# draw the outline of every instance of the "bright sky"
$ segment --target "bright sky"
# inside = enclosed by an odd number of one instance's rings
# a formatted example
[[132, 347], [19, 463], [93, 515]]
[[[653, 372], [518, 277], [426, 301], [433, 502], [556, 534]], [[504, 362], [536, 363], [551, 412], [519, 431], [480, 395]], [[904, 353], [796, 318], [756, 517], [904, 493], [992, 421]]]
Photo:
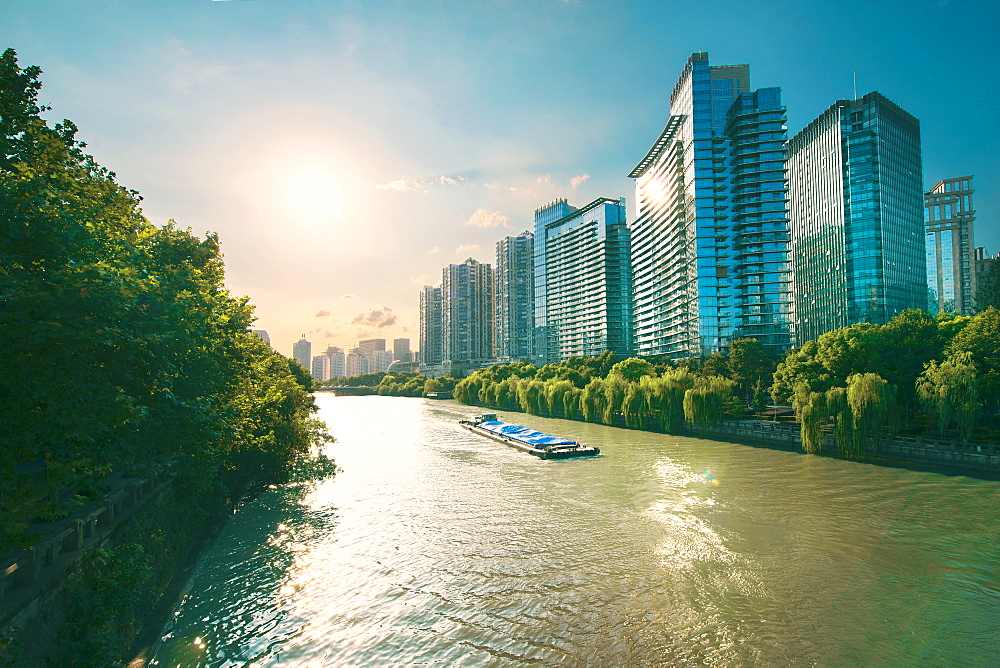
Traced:
[[157, 225], [172, 219], [199, 234], [216, 230], [222, 239], [231, 291], [249, 296], [276, 349], [288, 355], [302, 331], [313, 342], [314, 354], [329, 344], [351, 347], [362, 338], [417, 338], [418, 289], [439, 282], [443, 265], [470, 257], [493, 264], [497, 239], [531, 228], [534, 209], [560, 196], [579, 206], [599, 196], [627, 197], [634, 212], [633, 185], [626, 175], [643, 156], [667, 120], [669, 94], [689, 53], [707, 49], [712, 64], [750, 63], [752, 87], [782, 86], [792, 135], [839, 98], [851, 97], [855, 71], [859, 95], [877, 89], [922, 121], [925, 186], [944, 178], [974, 174], [978, 215], [975, 243], [1000, 252], [1000, 143], [997, 139], [1000, 4], [993, 0], [691, 1], [498, 0], [491, 2], [418, 0], [0, 0], [0, 48], [14, 47], [22, 64], [43, 68], [41, 101], [54, 107], [49, 119], [71, 118], [97, 160], [144, 196], [144, 213]]

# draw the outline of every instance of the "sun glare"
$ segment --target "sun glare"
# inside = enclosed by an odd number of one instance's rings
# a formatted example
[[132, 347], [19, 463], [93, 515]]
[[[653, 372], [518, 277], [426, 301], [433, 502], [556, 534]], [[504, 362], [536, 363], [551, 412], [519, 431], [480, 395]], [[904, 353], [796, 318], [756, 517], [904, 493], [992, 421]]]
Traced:
[[298, 172], [289, 180], [286, 192], [290, 207], [302, 217], [314, 222], [322, 222], [334, 218], [341, 210], [343, 202], [343, 193], [337, 179], [328, 172], [316, 170]]

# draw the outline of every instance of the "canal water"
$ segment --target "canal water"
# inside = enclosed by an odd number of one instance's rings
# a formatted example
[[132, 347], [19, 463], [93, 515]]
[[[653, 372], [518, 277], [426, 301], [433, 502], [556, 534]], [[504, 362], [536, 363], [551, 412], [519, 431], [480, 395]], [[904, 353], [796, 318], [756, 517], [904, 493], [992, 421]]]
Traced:
[[456, 422], [478, 411], [451, 401], [318, 395], [321, 414], [338, 440], [329, 448], [342, 470], [335, 479], [311, 488], [270, 492], [240, 510], [203, 557], [150, 665], [163, 666], [446, 666], [873, 665], [877, 666], [998, 665], [1000, 654], [1000, 482], [874, 466], [779, 451], [508, 413], [508, 420], [601, 447], [600, 458], [547, 462], [466, 432]]

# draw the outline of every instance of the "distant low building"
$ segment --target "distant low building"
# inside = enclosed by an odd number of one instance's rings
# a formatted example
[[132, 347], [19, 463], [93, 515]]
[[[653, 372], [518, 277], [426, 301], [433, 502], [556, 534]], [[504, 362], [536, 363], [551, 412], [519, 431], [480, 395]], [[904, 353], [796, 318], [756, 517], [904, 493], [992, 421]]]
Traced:
[[270, 339], [267, 331], [260, 329], [252, 330], [252, 333], [257, 336], [266, 343], [270, 346]]

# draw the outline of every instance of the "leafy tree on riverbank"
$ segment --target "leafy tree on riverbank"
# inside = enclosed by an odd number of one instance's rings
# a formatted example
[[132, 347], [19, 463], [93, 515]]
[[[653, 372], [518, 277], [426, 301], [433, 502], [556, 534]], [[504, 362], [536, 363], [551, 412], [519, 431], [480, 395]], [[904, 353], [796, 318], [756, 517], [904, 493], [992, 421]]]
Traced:
[[[199, 238], [172, 223], [157, 228], [142, 215], [139, 194], [118, 184], [113, 173], [94, 163], [69, 120], [51, 126], [41, 117], [39, 68], [20, 68], [13, 49], [0, 56], [0, 303], [0, 402], [0, 489], [0, 514], [7, 535], [0, 537], [0, 551], [21, 541], [15, 520], [60, 513], [55, 490], [68, 487], [100, 491], [100, 479], [108, 472], [142, 473], [181, 453], [200, 474], [190, 488], [230, 499], [265, 485], [284, 482], [293, 463], [325, 438], [321, 427], [309, 419], [315, 405], [286, 359], [259, 343], [248, 331], [254, 316], [246, 299], [231, 296], [224, 288], [224, 269], [216, 235]], [[47, 476], [40, 484], [23, 480], [15, 471], [26, 462], [43, 462]]]

